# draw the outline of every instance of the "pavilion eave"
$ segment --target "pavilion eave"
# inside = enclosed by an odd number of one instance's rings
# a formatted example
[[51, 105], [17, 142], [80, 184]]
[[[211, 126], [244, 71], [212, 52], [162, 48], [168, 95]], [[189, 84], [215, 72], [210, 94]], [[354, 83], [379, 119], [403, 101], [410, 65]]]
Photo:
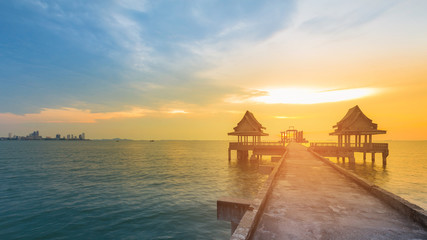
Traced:
[[328, 134], [331, 135], [371, 135], [382, 134], [386, 134], [387, 131], [383, 130], [378, 130], [368, 131], [370, 130], [364, 131], [358, 131], [355, 130], [351, 131], [336, 131]]
[[247, 131], [249, 132], [232, 132], [228, 133], [228, 135], [237, 136], [269, 136], [269, 134], [267, 133], [251, 131]]

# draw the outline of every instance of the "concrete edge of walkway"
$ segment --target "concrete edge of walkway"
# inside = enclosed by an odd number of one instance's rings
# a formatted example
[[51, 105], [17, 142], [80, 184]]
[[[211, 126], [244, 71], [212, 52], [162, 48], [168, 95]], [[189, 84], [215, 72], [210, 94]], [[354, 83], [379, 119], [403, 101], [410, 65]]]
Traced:
[[364, 188], [372, 194], [390, 206], [403, 214], [408, 216], [427, 230], [427, 212], [422, 208], [406, 200], [401, 197], [390, 192], [376, 185], [371, 183], [351, 172], [339, 166], [328, 159], [313, 151], [309, 148], [308, 150], [316, 157], [332, 167], [339, 172], [359, 185]]
[[256, 228], [268, 198], [273, 188], [274, 184], [276, 180], [276, 176], [279, 170], [283, 163], [288, 152], [287, 149], [270, 174], [263, 186], [257, 194], [257, 195], [240, 221], [240, 222], [230, 239], [231, 240], [245, 240], [250, 238], [254, 232]]

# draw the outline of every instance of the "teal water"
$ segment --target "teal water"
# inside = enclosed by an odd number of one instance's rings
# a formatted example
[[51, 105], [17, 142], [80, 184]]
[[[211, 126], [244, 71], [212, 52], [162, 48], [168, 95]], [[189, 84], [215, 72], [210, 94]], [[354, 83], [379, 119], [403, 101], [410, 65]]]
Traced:
[[[231, 196], [252, 199], [267, 177], [258, 173], [258, 164], [227, 162], [227, 151], [228, 143], [223, 141], [158, 141], [153, 143], [142, 141], [69, 141], [0, 141], [0, 239], [227, 239], [230, 235], [230, 223], [216, 220], [216, 200], [222, 196]], [[427, 142], [389, 142], [390, 154], [387, 167], [383, 170], [379, 154], [376, 163], [372, 165], [369, 157], [365, 164], [358, 155], [356, 165], [350, 167], [347, 162], [344, 166], [372, 182], [426, 209], [427, 203]]]
[[230, 223], [216, 220], [216, 200], [222, 196], [231, 196], [252, 199], [267, 176], [258, 173], [257, 164], [228, 162], [227, 157], [228, 142], [216, 141], [158, 141], [153, 143], [141, 141], [4, 141], [0, 145], [0, 239], [227, 239], [230, 235]]
[[[390, 154], [387, 159], [387, 164], [384, 169], [382, 165], [382, 158], [381, 154], [377, 154], [375, 163], [373, 165], [371, 159], [371, 154], [367, 154], [366, 162], [363, 161], [363, 155], [360, 153], [355, 155], [357, 162], [353, 165], [348, 163], [348, 160], [344, 165], [340, 160], [339, 164], [369, 181], [393, 193], [398, 195], [411, 202], [427, 210], [427, 141], [388, 141]], [[337, 162], [335, 158], [330, 158], [332, 161]]]

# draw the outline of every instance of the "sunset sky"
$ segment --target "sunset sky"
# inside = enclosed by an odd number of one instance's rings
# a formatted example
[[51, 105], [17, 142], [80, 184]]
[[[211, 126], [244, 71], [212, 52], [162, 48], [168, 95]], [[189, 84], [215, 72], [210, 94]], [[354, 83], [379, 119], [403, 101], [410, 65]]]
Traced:
[[86, 133], [87, 138], [172, 139], [233, 139], [227, 135], [248, 109], [266, 128], [271, 140], [279, 139], [279, 133], [291, 126], [304, 131], [309, 140], [334, 139], [327, 135], [350, 108], [358, 104], [363, 112], [388, 133], [373, 139], [408, 140], [427, 140], [427, 0], [342, 1], [316, 0], [294, 1], [233, 1], [197, 0], [167, 1], [108, 0], [82, 1], [15, 0], [0, 2], [0, 136], [25, 135], [37, 129], [43, 136]]

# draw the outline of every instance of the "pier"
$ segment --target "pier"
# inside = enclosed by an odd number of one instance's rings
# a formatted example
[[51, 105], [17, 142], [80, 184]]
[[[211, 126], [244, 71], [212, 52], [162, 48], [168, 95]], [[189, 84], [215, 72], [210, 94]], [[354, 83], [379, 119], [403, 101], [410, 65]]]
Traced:
[[[248, 152], [252, 151], [252, 159], [258, 159], [259, 154], [277, 155], [281, 152], [280, 157], [273, 157], [268, 179], [253, 200], [224, 197], [217, 201], [217, 219], [231, 222], [231, 240], [262, 239], [422, 239], [427, 239], [427, 211], [363, 179], [325, 158], [326, 155], [344, 159], [347, 158], [354, 163], [354, 152], [363, 152], [365, 160], [367, 152], [372, 154], [372, 164], [375, 160], [375, 153], [382, 153], [384, 168], [388, 154], [388, 145], [384, 143], [372, 143], [372, 135], [385, 133], [387, 131], [377, 129], [377, 125], [364, 115], [358, 106], [351, 108], [341, 121], [335, 126], [336, 130], [330, 135], [338, 135], [338, 143], [311, 143], [309, 148], [291, 140], [286, 146], [283, 140], [279, 142], [261, 142], [261, 136], [269, 135], [262, 131], [264, 127], [255, 119], [252, 113], [248, 112], [229, 135], [238, 135], [238, 142], [231, 142], [229, 146], [229, 162], [231, 150], [236, 150], [238, 160], [248, 159]], [[290, 139], [297, 139], [298, 134], [292, 134]], [[353, 135], [354, 142], [351, 141]]]
[[402, 199], [395, 195], [368, 183], [343, 169], [337, 171], [328, 160], [315, 153], [310, 152], [308, 148], [296, 143], [290, 143], [287, 147], [287, 154], [277, 166], [272, 179], [267, 180], [266, 185], [251, 205], [246, 207], [246, 212], [230, 238], [234, 240], [241, 239], [427, 239], [427, 215], [424, 210]]

